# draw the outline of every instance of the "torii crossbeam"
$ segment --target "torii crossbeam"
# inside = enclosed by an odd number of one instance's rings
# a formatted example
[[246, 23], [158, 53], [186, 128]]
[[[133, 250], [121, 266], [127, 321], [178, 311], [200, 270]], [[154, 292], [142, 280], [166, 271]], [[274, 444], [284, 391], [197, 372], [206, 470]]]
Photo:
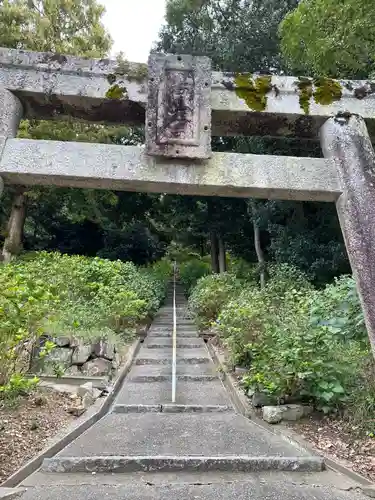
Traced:
[[[314, 80], [286, 77], [229, 74], [211, 72], [209, 59], [204, 57], [152, 54], [148, 66], [107, 60], [92, 60], [54, 54], [0, 49], [0, 177], [8, 184], [69, 186], [136, 191], [174, 193], [195, 195], [254, 197], [335, 202], [354, 275], [356, 279], [370, 339], [375, 353], [375, 156], [370, 137], [375, 137], [375, 83], [366, 81], [335, 81], [327, 79]], [[21, 118], [56, 119], [69, 116], [97, 122], [146, 125], [146, 147], [16, 139]], [[220, 136], [261, 135], [320, 139], [324, 155], [324, 159], [269, 156], [211, 152], [211, 135]]]

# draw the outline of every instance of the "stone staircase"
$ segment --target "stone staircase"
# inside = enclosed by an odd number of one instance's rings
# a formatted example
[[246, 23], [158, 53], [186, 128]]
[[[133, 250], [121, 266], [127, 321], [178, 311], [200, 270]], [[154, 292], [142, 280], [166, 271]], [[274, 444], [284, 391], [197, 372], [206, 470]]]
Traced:
[[[54, 457], [45, 461], [40, 469], [21, 484], [26, 490], [21, 500], [64, 500], [81, 499], [94, 500], [187, 499], [286, 500], [358, 500], [364, 498], [346, 478], [330, 471], [325, 471], [322, 459], [296, 447], [240, 415], [235, 410], [206, 347], [191, 320], [185, 317], [186, 302], [181, 285], [177, 284], [176, 291], [177, 313], [177, 384], [176, 403], [172, 405], [172, 360], [173, 288], [168, 294], [165, 305], [159, 311], [124, 383], [109, 413]], [[343, 491], [343, 484], [351, 491]]]

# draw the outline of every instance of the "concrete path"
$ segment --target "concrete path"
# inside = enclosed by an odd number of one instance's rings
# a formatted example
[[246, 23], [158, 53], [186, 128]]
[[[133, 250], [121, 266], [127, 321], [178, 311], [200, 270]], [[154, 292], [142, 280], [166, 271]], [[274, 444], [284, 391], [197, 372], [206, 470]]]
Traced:
[[168, 295], [166, 304], [159, 312], [112, 407], [111, 412], [51, 459], [46, 459], [39, 471], [28, 478], [23, 484], [28, 489], [21, 498], [25, 500], [77, 499], [98, 500], [104, 497], [110, 500], [171, 499], [187, 500], [192, 498], [213, 499], [227, 499], [324, 500], [358, 500], [364, 498], [356, 489], [356, 485], [332, 472], [323, 471], [324, 465], [321, 459], [295, 447], [281, 437], [276, 436], [236, 413], [203, 340], [199, 336], [191, 320], [185, 317], [186, 302], [181, 287], [177, 286], [178, 319], [177, 354], [177, 396], [175, 405], [171, 403], [172, 389], [172, 326], [173, 322], [172, 291]]

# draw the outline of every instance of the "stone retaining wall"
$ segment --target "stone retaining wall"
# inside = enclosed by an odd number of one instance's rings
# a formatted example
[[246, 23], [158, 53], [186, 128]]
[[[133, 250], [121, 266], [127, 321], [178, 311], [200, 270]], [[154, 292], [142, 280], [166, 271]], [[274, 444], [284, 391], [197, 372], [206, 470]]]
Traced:
[[[45, 336], [42, 340], [41, 344], [39, 348], [35, 348], [31, 368], [32, 372], [40, 375], [73, 376], [105, 376], [110, 380], [114, 375], [125, 356], [127, 350], [127, 346], [117, 346], [108, 340], [98, 339], [93, 342], [73, 337], [65, 336], [54, 338]], [[51, 352], [43, 358], [39, 358], [39, 352], [43, 345], [47, 340], [54, 342], [55, 346]]]

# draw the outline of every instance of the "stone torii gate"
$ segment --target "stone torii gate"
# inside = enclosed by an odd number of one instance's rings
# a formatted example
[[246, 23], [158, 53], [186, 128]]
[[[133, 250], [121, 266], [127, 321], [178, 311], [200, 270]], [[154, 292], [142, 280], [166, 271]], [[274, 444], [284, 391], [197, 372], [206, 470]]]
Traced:
[[[353, 272], [356, 279], [371, 343], [375, 353], [375, 157], [370, 137], [375, 137], [375, 85], [365, 81], [342, 82], [285, 77], [241, 75], [211, 72], [209, 59], [204, 57], [152, 54], [148, 65], [106, 60], [91, 60], [47, 53], [39, 53], [0, 48], [0, 176], [6, 184], [65, 186], [212, 196], [247, 197], [335, 202]], [[146, 125], [146, 146], [142, 147], [17, 139], [17, 129], [22, 118], [54, 119], [68, 116], [99, 122]], [[252, 135], [285, 136], [320, 139], [324, 159], [211, 152], [211, 135], [220, 136]]]

